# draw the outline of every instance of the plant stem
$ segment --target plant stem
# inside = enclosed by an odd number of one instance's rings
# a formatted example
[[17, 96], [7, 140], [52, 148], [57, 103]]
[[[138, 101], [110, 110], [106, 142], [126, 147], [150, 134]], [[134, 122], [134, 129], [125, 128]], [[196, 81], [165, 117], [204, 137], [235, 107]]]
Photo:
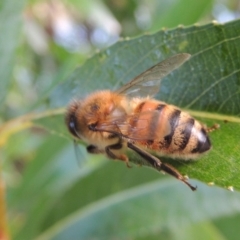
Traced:
[[8, 233], [7, 218], [6, 210], [5, 195], [5, 185], [1, 175], [1, 172], [0, 175], [0, 240], [9, 240], [10, 238]]

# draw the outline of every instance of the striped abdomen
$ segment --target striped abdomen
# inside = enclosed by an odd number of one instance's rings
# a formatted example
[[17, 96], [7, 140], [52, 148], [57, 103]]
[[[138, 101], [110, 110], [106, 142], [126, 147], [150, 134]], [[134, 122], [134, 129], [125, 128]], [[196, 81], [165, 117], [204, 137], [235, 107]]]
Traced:
[[131, 128], [128, 135], [137, 143], [145, 146], [152, 150], [157, 151], [163, 154], [184, 158], [194, 158], [198, 155], [210, 149], [211, 145], [210, 141], [205, 130], [200, 123], [185, 112], [172, 105], [167, 105], [166, 103], [153, 100], [146, 100], [137, 105], [134, 111], [134, 116], [132, 117], [130, 122]]

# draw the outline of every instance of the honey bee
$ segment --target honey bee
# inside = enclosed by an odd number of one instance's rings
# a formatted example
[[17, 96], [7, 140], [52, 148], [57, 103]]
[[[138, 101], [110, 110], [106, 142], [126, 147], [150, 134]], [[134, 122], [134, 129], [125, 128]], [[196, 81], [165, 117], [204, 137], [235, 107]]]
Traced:
[[71, 102], [67, 110], [66, 119], [66, 124], [71, 134], [76, 138], [83, 140], [88, 144], [87, 149], [88, 153], [104, 153], [111, 159], [116, 159], [124, 161], [128, 164], [128, 158], [126, 154], [127, 147], [138, 154], [151, 166], [160, 171], [168, 173], [188, 185], [193, 190], [197, 189], [190, 184], [180, 172], [172, 166], [163, 162], [157, 157], [150, 152], [155, 152], [157, 156], [165, 155], [173, 158], [190, 159], [194, 159], [211, 148], [211, 144], [207, 133], [207, 129], [199, 122], [188, 114], [177, 107], [151, 98], [159, 91], [161, 79], [177, 68], [190, 58], [190, 54], [182, 53], [173, 56], [161, 62], [142, 73], [116, 91], [105, 90], [96, 92], [90, 95], [83, 100], [75, 100]]

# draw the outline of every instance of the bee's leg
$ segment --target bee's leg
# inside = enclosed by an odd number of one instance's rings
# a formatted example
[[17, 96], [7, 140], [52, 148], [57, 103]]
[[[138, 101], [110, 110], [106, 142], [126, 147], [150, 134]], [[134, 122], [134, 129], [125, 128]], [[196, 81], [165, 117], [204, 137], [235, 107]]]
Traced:
[[181, 173], [180, 173], [172, 166], [168, 164], [163, 163], [156, 157], [142, 149], [133, 144], [129, 142], [128, 143], [128, 147], [136, 152], [148, 162], [151, 166], [160, 171], [163, 171], [169, 174], [183, 182], [190, 187], [193, 191], [197, 189], [197, 188], [193, 186], [183, 177]]
[[118, 142], [115, 144], [107, 146], [105, 149], [107, 156], [112, 159], [117, 159], [125, 162], [127, 166], [127, 167], [131, 168], [130, 164], [129, 166], [129, 161], [127, 156], [122, 154], [119, 156], [115, 155], [111, 150], [118, 150], [122, 148], [122, 144], [120, 140], [119, 142]]
[[162, 163], [161, 164], [161, 165], [159, 169], [162, 170], [167, 173], [173, 176], [183, 182], [191, 188], [191, 190], [195, 191], [198, 188], [193, 186], [192, 186], [181, 173], [176, 170], [178, 169], [176, 169], [172, 166], [168, 164]]
[[204, 128], [208, 134], [209, 133], [212, 132], [220, 128], [220, 125], [219, 124], [215, 124], [210, 127], [206, 127]]
[[95, 146], [94, 145], [90, 145], [86, 147], [87, 152], [92, 154], [96, 154], [103, 153], [103, 151], [102, 151]]
[[[106, 147], [105, 148], [105, 152], [109, 158], [113, 159], [117, 159], [125, 162], [128, 168], [129, 167], [130, 169], [129, 161], [127, 156], [123, 154], [119, 155], [118, 156], [111, 151], [112, 150], [117, 150], [121, 149], [123, 145], [122, 144], [122, 136], [120, 133], [106, 130], [100, 130], [96, 128], [97, 127], [93, 125], [89, 125], [89, 129], [93, 131], [97, 131], [104, 132], [110, 133], [109, 134], [108, 138], [110, 139], [118, 137], [118, 142], [114, 144], [110, 145]], [[95, 153], [94, 147], [96, 146], [90, 145], [87, 149], [88, 151], [92, 151]]]

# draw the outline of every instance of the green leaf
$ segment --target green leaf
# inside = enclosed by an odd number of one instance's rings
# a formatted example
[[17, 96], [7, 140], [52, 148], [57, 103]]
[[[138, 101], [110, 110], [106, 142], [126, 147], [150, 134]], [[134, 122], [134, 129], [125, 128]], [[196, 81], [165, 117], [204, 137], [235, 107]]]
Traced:
[[3, 102], [8, 92], [8, 88], [12, 77], [12, 72], [14, 65], [15, 55], [16, 49], [18, 45], [18, 41], [17, 40], [20, 32], [22, 20], [22, 15], [23, 9], [27, 1], [28, 0], [17, 0], [19, 1], [11, 0], [3, 1], [0, 6], [0, 64], [0, 102]]
[[[33, 239], [41, 233], [60, 220], [90, 203], [122, 190], [153, 180], [160, 179], [159, 174], [153, 171], [139, 168], [129, 169], [124, 165], [118, 162], [104, 161], [100, 159], [94, 159], [94, 156], [79, 167], [77, 164], [72, 142], [69, 147], [68, 141], [55, 135], [49, 135], [46, 139], [39, 147], [34, 160], [28, 164], [24, 172], [22, 179], [18, 179], [17, 185], [8, 189], [8, 198], [9, 214], [16, 220], [20, 215], [20, 220], [15, 227], [13, 236], [15, 240], [28, 239]], [[81, 161], [86, 155], [84, 150], [80, 148], [81, 154]], [[28, 228], [34, 222], [31, 229]]]
[[197, 240], [206, 239], [214, 239], [223, 240], [225, 239], [223, 235], [222, 237], [221, 231], [215, 227], [212, 223], [208, 221], [203, 221], [205, 222], [195, 223], [197, 224], [192, 224], [188, 226], [175, 231], [174, 232], [173, 234], [172, 234], [175, 239], [182, 240], [193, 239]]
[[[216, 188], [207, 188], [200, 184], [200, 191], [190, 194], [188, 190], [174, 181], [157, 181], [124, 191], [90, 205], [59, 222], [43, 234], [36, 239], [40, 240], [51, 239], [59, 240], [68, 238], [73, 239], [110, 239], [137, 239], [153, 233], [163, 233], [163, 230], [169, 234], [170, 239], [179, 239], [175, 236], [180, 233], [181, 229], [204, 221], [210, 218], [212, 219], [229, 214], [240, 211], [239, 193], [233, 194], [229, 194], [229, 192]], [[209, 228], [208, 235], [220, 236], [215, 230], [215, 234]]]
[[186, 52], [192, 54], [192, 58], [180, 68], [169, 75], [165, 79], [162, 83], [160, 93], [156, 96], [162, 100], [182, 107], [186, 107], [191, 109], [239, 116], [240, 89], [239, 66], [238, 56], [240, 51], [238, 46], [239, 40], [239, 31], [240, 21], [238, 20], [224, 25], [218, 24], [210, 24], [199, 27], [195, 26], [187, 28], [179, 28], [172, 30], [161, 31], [155, 34], [142, 36], [131, 40], [121, 41], [91, 58], [81, 67], [75, 70], [71, 77], [64, 83], [59, 86], [53, 91], [51, 103], [53, 107], [65, 106], [73, 97], [83, 97], [95, 90], [104, 88], [115, 89], [133, 78], [147, 69], [170, 56], [180, 52]]
[[[73, 144], [69, 145], [68, 141], [55, 135], [49, 135], [46, 139], [39, 147], [34, 160], [27, 165], [22, 178], [18, 179], [16, 186], [9, 187], [8, 192], [8, 198], [9, 214], [14, 217], [16, 223], [13, 232], [14, 239], [33, 239], [34, 237], [39, 231], [41, 224], [46, 221], [46, 217], [55, 204], [56, 200], [62, 197], [62, 194], [77, 180], [81, 179], [82, 175], [85, 175], [97, 167], [100, 162], [96, 162], [93, 166], [89, 160], [84, 168], [79, 168], [76, 161], [73, 148]], [[20, 222], [16, 221], [18, 219], [14, 216], [20, 216]], [[84, 152], [81, 157], [85, 157]]]
[[222, 217], [213, 221], [214, 225], [225, 238], [225, 239], [238, 240], [239, 230], [239, 226], [238, 224], [240, 220], [240, 215], [239, 213], [235, 213], [233, 214], [228, 216]]
[[[165, 177], [162, 173], [161, 175], [151, 169], [146, 169], [135, 167], [128, 169], [125, 165], [118, 162], [109, 161], [105, 161], [103, 165], [102, 163], [98, 168], [92, 169], [91, 173], [79, 179], [73, 184], [67, 190], [62, 192], [62, 194], [59, 198], [55, 200], [54, 204], [49, 212], [43, 225], [43, 230], [45, 230], [50, 226], [56, 223], [61, 219], [63, 219], [70, 214], [75, 212], [89, 204], [96, 202], [107, 196], [109, 196], [118, 192], [155, 180], [161, 179]], [[95, 163], [99, 162], [98, 158]]]
[[[82, 97], [97, 89], [110, 88], [114, 89], [127, 82], [138, 74], [171, 55], [181, 52], [187, 52], [192, 54], [191, 59], [178, 69], [166, 77], [162, 84], [157, 98], [185, 109], [198, 119], [209, 126], [216, 124], [220, 124], [220, 129], [210, 133], [213, 149], [198, 161], [192, 162], [181, 162], [168, 159], [162, 159], [169, 162], [184, 174], [202, 181], [224, 187], [233, 187], [240, 190], [240, 180], [239, 174], [240, 166], [240, 140], [239, 136], [240, 128], [240, 83], [239, 79], [240, 62], [238, 57], [240, 53], [239, 43], [240, 20], [223, 25], [217, 24], [210, 24], [199, 27], [179, 28], [168, 31], [161, 31], [152, 35], [147, 35], [130, 40], [122, 41], [94, 56], [81, 67], [77, 69], [67, 81], [57, 87], [52, 95], [52, 106], [65, 106], [73, 96]], [[130, 161], [135, 162], [142, 161], [135, 155], [130, 155]], [[46, 126], [47, 119], [37, 120], [38, 125]], [[59, 133], [59, 123], [52, 121], [51, 132], [57, 125]], [[61, 128], [65, 128], [64, 123]]]

